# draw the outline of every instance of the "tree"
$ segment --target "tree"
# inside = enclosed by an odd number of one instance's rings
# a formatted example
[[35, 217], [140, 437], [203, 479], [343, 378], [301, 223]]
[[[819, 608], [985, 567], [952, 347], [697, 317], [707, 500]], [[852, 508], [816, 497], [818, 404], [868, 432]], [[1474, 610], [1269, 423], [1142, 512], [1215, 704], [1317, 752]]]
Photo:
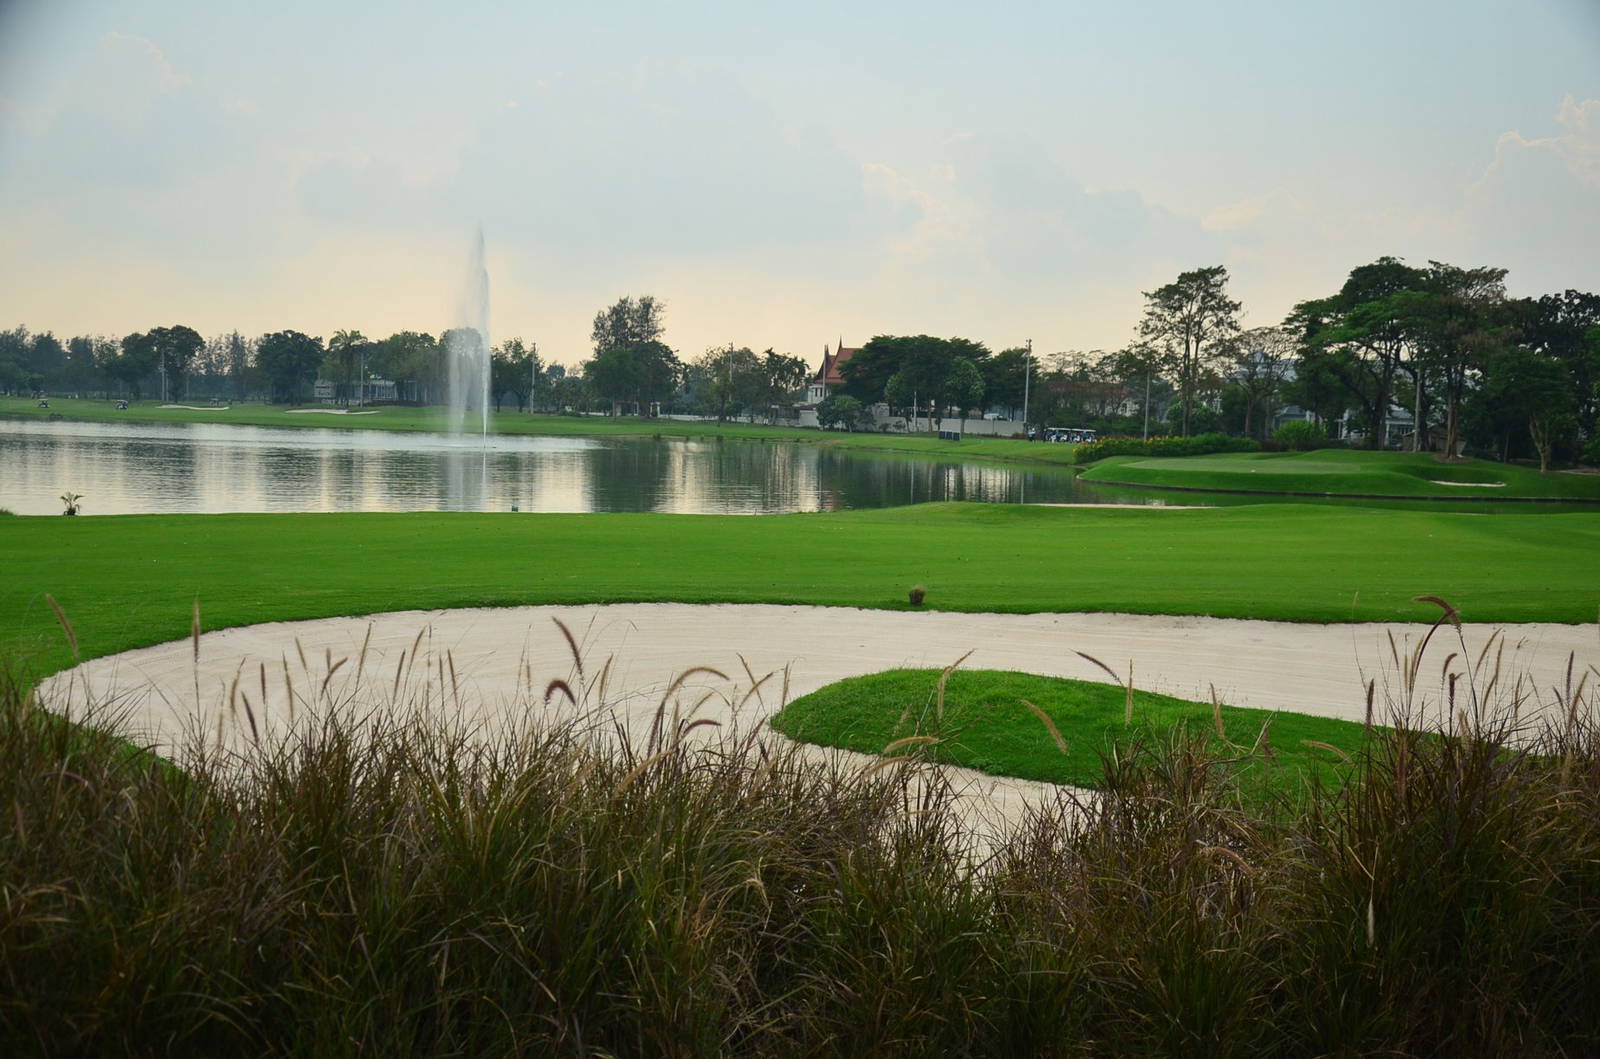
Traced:
[[1252, 422], [1259, 423], [1259, 434], [1264, 437], [1284, 384], [1292, 372], [1298, 344], [1290, 331], [1277, 327], [1258, 327], [1242, 333], [1236, 345], [1233, 380], [1243, 399], [1243, 434], [1252, 435]]
[[956, 360], [964, 358], [979, 366], [990, 357], [988, 349], [980, 343], [960, 338], [941, 339], [926, 335], [910, 336], [876, 336], [841, 366], [840, 373], [845, 381], [843, 392], [867, 404], [884, 399], [889, 378], [899, 373], [921, 401], [933, 404], [947, 403], [943, 389]]
[[804, 359], [796, 356], [776, 353], [769, 348], [762, 355], [762, 366], [765, 382], [764, 400], [770, 409], [780, 405], [793, 397], [805, 387], [810, 374], [810, 368]]
[[693, 391], [696, 406], [707, 414], [714, 414], [720, 423], [725, 421], [728, 416], [764, 404], [768, 394], [767, 376], [760, 358], [747, 347], [730, 345], [709, 349], [691, 365], [686, 381]]
[[20, 326], [0, 333], [0, 392], [11, 393], [30, 392], [37, 388], [30, 384], [30, 374], [27, 363], [30, 343], [27, 329]]
[[1196, 396], [1216, 381], [1215, 370], [1232, 353], [1232, 343], [1239, 330], [1238, 317], [1240, 303], [1226, 297], [1227, 269], [1221, 265], [1181, 273], [1176, 281], [1144, 294], [1146, 301], [1145, 315], [1140, 325], [1140, 336], [1169, 356], [1180, 399], [1182, 434], [1188, 436], [1192, 409]]
[[191, 365], [204, 345], [204, 340], [195, 330], [184, 325], [175, 325], [171, 327], [160, 327], [152, 329], [146, 336], [155, 349], [158, 369], [162, 372], [164, 399], [175, 399], [187, 393], [187, 379]]
[[964, 357], [956, 359], [941, 388], [941, 393], [945, 401], [957, 409], [960, 420], [960, 426], [963, 433], [968, 410], [979, 407], [982, 401], [984, 392], [984, 380], [976, 364]]
[[34, 334], [28, 347], [27, 364], [30, 374], [39, 378], [38, 388], [51, 388], [60, 385], [67, 357], [65, 348], [51, 331]]
[[842, 426], [849, 432], [853, 432], [857, 426], [862, 425], [867, 418], [866, 409], [862, 402], [856, 398], [847, 394], [840, 393], [831, 395], [817, 406], [818, 424], [825, 429], [831, 429], [836, 426]]
[[257, 349], [257, 365], [267, 380], [272, 399], [284, 403], [297, 403], [303, 400], [324, 357], [323, 343], [320, 337], [311, 337], [297, 331], [287, 330], [264, 335], [259, 341]]
[[1446, 458], [1456, 455], [1461, 403], [1470, 381], [1499, 347], [1509, 339], [1511, 313], [1507, 310], [1504, 284], [1505, 268], [1462, 268], [1431, 260], [1423, 278], [1424, 294], [1413, 302], [1418, 351], [1413, 384], [1420, 389], [1416, 397], [1418, 438], [1424, 435], [1427, 419], [1423, 414], [1422, 371], [1431, 369], [1443, 383], [1446, 405]]
[[[339, 382], [335, 388], [335, 404], [347, 406], [351, 403], [352, 381], [356, 373], [356, 361], [364, 349], [371, 343], [359, 330], [340, 329], [328, 342], [328, 352], [330, 359], [334, 360]], [[363, 396], [366, 389], [363, 384]]]
[[103, 369], [108, 376], [120, 383], [135, 401], [141, 397], [142, 382], [158, 369], [159, 351], [154, 340], [147, 333], [132, 333], [121, 340], [118, 356]]
[[1539, 460], [1541, 473], [1548, 473], [1554, 444], [1575, 430], [1577, 402], [1566, 371], [1558, 361], [1520, 343], [1509, 343], [1489, 357], [1484, 364], [1484, 377], [1475, 397], [1481, 405], [1481, 414], [1506, 440], [1508, 449], [1511, 432], [1525, 427]]
[[1011, 347], [980, 362], [987, 398], [990, 404], [1002, 406], [1013, 413], [1022, 408], [1027, 391], [1027, 381], [1029, 373], [1029, 350], [1025, 347]]
[[1351, 405], [1359, 407], [1366, 422], [1367, 445], [1381, 448], [1387, 444], [1386, 425], [1395, 389], [1395, 378], [1402, 365], [1415, 358], [1419, 301], [1424, 285], [1423, 273], [1392, 257], [1382, 257], [1372, 264], [1353, 268], [1341, 290], [1331, 297], [1298, 304], [1286, 323], [1301, 339], [1303, 369], [1305, 358], [1340, 351], [1350, 355], [1339, 360]]
[[499, 411], [503, 393], [510, 392], [517, 398], [519, 412], [529, 407], [538, 384], [541, 364], [537, 354], [537, 343], [526, 343], [520, 338], [506, 339], [493, 353], [491, 386], [494, 396], [495, 411]]
[[665, 306], [647, 294], [636, 299], [626, 296], [596, 314], [592, 329], [593, 352], [598, 354], [615, 349], [634, 349], [659, 340], [664, 331], [663, 319]]
[[396, 382], [397, 394], [402, 400], [424, 403], [437, 403], [444, 400], [447, 377], [443, 350], [431, 334], [402, 330], [374, 344], [368, 355], [369, 370]]

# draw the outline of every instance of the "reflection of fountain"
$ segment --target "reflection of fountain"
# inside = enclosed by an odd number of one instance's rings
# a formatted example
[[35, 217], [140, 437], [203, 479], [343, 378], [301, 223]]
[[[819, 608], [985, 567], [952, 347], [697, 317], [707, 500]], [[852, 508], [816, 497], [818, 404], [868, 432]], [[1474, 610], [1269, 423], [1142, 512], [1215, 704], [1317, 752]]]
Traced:
[[486, 269], [484, 235], [480, 226], [474, 239], [457, 326], [445, 333], [446, 354], [448, 362], [448, 391], [451, 434], [461, 435], [465, 427], [467, 411], [478, 411], [481, 418], [481, 435], [486, 445], [490, 386], [491, 364], [489, 333], [489, 283]]

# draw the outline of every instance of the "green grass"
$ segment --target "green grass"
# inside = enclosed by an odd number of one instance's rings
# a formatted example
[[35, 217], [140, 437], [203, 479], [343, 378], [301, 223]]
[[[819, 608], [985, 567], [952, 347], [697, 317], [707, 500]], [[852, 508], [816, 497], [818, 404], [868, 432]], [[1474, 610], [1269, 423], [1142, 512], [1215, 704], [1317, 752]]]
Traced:
[[[571, 416], [518, 413], [508, 409], [490, 416], [490, 433], [544, 436], [648, 437], [784, 441], [935, 456], [1030, 461], [1071, 467], [1073, 446], [1006, 439], [969, 437], [956, 444], [930, 436], [840, 432], [735, 422], [723, 423], [625, 417]], [[228, 408], [163, 409], [158, 401], [132, 402], [127, 410], [117, 411], [111, 401], [51, 397], [49, 409], [39, 409], [34, 399], [0, 397], [0, 416], [43, 419], [54, 415], [75, 422], [228, 423], [268, 427], [443, 432], [448, 429], [446, 412], [440, 407], [379, 406], [373, 414], [335, 415], [291, 412], [287, 406], [241, 403]]]
[[[908, 737], [927, 736], [939, 741], [926, 745], [909, 744], [900, 754], [926, 753], [931, 759], [992, 774], [1092, 788], [1105, 776], [1104, 760], [1135, 740], [1166, 741], [1174, 728], [1205, 737], [1214, 756], [1246, 755], [1265, 732], [1274, 757], [1250, 756], [1241, 769], [1246, 784], [1271, 789], [1298, 787], [1314, 774], [1323, 784], [1338, 785], [1367, 741], [1362, 724], [1294, 713], [1221, 706], [1222, 739], [1216, 736], [1213, 705], [1134, 690], [1132, 726], [1125, 725], [1125, 689], [1110, 684], [993, 670], [953, 671], [940, 694], [938, 669], [898, 669], [840, 681], [794, 700], [772, 718], [772, 727], [796, 740], [874, 754]], [[1048, 716], [1065, 749], [1025, 702], [1031, 703]], [[1337, 754], [1313, 743], [1335, 746]]]
[[[1542, 474], [1528, 468], [1479, 460], [1444, 462], [1429, 454], [1373, 452], [1353, 450], [1321, 450], [1298, 453], [1236, 453], [1189, 457], [1112, 456], [1097, 462], [1082, 475], [1086, 481], [1207, 491], [1240, 491], [1287, 494], [1439, 498], [1492, 501], [1514, 498], [1545, 498], [1567, 500], [1600, 500], [1600, 475]], [[1441, 482], [1468, 483], [1451, 486]]]
[[963, 611], [1120, 611], [1311, 621], [1432, 621], [1438, 610], [1411, 599], [1426, 592], [1450, 599], [1470, 622], [1593, 621], [1599, 592], [1600, 514], [1477, 515], [1277, 504], [1194, 510], [1039, 508], [1001, 505], [941, 504], [905, 508], [751, 518], [731, 516], [475, 514], [470, 513], [41, 517], [0, 518], [0, 656], [18, 657], [43, 674], [72, 662], [44, 596], [53, 593], [75, 624], [87, 657], [185, 637], [196, 598], [207, 629], [264, 622], [421, 608], [636, 601], [801, 603], [889, 608], [904, 607], [909, 586], [926, 584], [928, 608]]

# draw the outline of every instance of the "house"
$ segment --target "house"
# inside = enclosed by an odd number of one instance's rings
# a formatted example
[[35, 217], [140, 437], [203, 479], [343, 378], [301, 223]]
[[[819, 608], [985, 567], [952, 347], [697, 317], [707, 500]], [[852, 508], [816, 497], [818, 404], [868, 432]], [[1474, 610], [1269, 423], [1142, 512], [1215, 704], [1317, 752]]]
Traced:
[[825, 343], [822, 363], [817, 373], [809, 380], [805, 401], [806, 405], [815, 406], [825, 400], [832, 391], [843, 385], [845, 381], [840, 373], [840, 367], [860, 351], [860, 347], [844, 347], [841, 339], [834, 352], [829, 352], [829, 348]]

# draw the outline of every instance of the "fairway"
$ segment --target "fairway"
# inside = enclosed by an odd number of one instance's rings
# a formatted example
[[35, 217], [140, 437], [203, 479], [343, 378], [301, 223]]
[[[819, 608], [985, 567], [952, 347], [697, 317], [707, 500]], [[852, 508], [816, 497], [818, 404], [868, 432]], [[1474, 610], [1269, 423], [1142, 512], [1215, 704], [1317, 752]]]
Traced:
[[54, 596], [72, 622], [85, 658], [185, 637], [197, 600], [207, 630], [262, 622], [403, 610], [536, 604], [670, 601], [793, 603], [904, 609], [909, 586], [926, 585], [928, 610], [1018, 612], [1116, 612], [1256, 618], [1308, 622], [1432, 621], [1439, 611], [1412, 598], [1429, 593], [1451, 600], [1468, 622], [1593, 622], [1600, 597], [1600, 514], [1480, 515], [1283, 505], [1187, 510], [1055, 508], [940, 503], [907, 508], [754, 518], [723, 516], [470, 514], [463, 513], [0, 518], [0, 551], [6, 569], [0, 593], [0, 649], [39, 676], [70, 664], [72, 657], [45, 597]]
[[1545, 475], [1526, 467], [1475, 459], [1447, 462], [1426, 454], [1327, 449], [1308, 452], [1232, 453], [1184, 457], [1111, 456], [1097, 462], [1083, 473], [1084, 480], [1109, 484], [1220, 492], [1257, 492], [1285, 495], [1384, 497], [1490, 501], [1544, 499], [1569, 501], [1600, 500], [1600, 475], [1557, 473]]

